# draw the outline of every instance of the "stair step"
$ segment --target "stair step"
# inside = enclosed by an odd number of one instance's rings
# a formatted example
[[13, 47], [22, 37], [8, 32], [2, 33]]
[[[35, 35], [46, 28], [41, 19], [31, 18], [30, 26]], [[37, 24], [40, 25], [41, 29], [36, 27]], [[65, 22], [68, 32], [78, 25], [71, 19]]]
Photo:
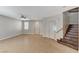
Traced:
[[79, 28], [79, 26], [71, 26], [71, 28]]
[[74, 42], [66, 39], [63, 39], [62, 41], [69, 44], [76, 46], [78, 46], [78, 42]]
[[[65, 36], [64, 38], [74, 39], [72, 38], [74, 37], [69, 37]], [[78, 40], [78, 36], [77, 38], [74, 38]]]
[[66, 34], [77, 35], [79, 34], [76, 32], [69, 32]]
[[68, 32], [67, 34], [71, 35], [75, 35], [78, 36], [78, 33]]
[[74, 25], [70, 25], [73, 26], [78, 26], [78, 24], [72, 24]]
[[78, 31], [70, 31], [68, 32], [75, 33], [79, 33]]
[[78, 38], [78, 36], [70, 35], [66, 34], [66, 37]]
[[69, 29], [74, 31], [77, 30], [78, 32], [78, 28], [73, 28]]
[[78, 50], [78, 47], [70, 44], [68, 44], [64, 42], [60, 41], [59, 43], [70, 47], [76, 50]]
[[78, 24], [70, 24], [69, 27], [68, 31], [63, 39], [59, 40], [59, 43], [63, 44], [70, 47], [75, 49], [78, 50], [78, 45], [79, 47], [78, 42], [78, 36], [79, 30], [78, 32], [79, 28]]
[[70, 30], [78, 30], [78, 28], [70, 28]]
[[74, 39], [78, 39], [78, 37], [74, 37], [66, 36], [65, 37], [73, 38]]
[[73, 27], [77, 26], [79, 25], [70, 25]]
[[71, 44], [75, 43], [75, 44], [79, 42], [75, 39], [64, 39], [64, 41], [69, 41], [74, 43]]
[[73, 25], [70, 27], [79, 27], [78, 25]]
[[70, 37], [66, 37], [63, 39], [69, 40], [74, 42], [78, 42], [78, 39], [68, 38]]
[[78, 32], [78, 28], [77, 30], [74, 30], [70, 29], [69, 32]]
[[72, 27], [69, 29], [78, 29], [78, 27]]

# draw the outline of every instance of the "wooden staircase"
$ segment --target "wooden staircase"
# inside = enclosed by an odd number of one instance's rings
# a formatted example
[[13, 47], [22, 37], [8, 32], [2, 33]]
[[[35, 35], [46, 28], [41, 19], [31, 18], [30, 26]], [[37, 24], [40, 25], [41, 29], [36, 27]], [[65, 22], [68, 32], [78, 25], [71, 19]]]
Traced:
[[78, 28], [78, 24], [70, 24], [68, 27], [67, 31], [64, 37], [62, 38], [64, 39], [56, 40], [60, 43], [63, 44], [72, 48], [78, 50], [78, 32], [79, 34], [78, 30], [79, 26]]

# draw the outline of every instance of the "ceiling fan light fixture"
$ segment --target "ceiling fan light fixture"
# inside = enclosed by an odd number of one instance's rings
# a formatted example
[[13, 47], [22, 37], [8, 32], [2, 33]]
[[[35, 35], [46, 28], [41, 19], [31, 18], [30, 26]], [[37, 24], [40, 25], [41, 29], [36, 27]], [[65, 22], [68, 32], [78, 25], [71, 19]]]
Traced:
[[21, 15], [21, 20], [31, 20], [29, 18], [25, 18], [27, 17], [23, 15]]

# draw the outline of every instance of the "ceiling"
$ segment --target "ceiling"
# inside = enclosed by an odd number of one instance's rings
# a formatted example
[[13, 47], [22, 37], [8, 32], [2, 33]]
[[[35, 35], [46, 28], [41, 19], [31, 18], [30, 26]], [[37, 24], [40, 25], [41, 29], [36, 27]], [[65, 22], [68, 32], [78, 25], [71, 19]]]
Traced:
[[27, 17], [27, 18], [36, 19], [41, 19], [47, 17], [53, 16], [61, 12], [62, 10], [62, 6], [0, 6], [0, 14], [3, 15], [8, 16], [19, 19], [21, 15], [23, 15]]

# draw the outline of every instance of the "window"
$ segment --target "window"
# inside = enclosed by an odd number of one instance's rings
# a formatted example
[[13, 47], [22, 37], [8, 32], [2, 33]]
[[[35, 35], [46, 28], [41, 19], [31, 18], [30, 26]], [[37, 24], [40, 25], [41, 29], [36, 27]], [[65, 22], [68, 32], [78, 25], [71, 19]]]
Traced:
[[29, 22], [24, 22], [24, 29], [27, 30], [29, 29]]

